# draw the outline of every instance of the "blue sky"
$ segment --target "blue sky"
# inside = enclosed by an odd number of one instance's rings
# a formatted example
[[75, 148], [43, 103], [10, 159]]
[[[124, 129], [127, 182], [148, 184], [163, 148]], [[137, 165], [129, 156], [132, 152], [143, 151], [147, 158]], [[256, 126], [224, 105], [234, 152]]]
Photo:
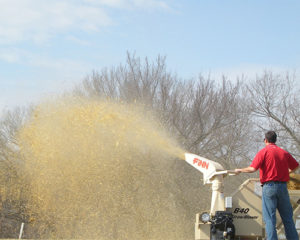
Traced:
[[141, 57], [148, 57], [154, 60], [158, 54], [166, 56], [168, 69], [182, 78], [196, 77], [199, 73], [210, 74], [217, 79], [223, 74], [234, 80], [236, 76], [244, 74], [250, 79], [266, 70], [282, 73], [289, 71], [296, 71], [297, 76], [300, 70], [300, 1], [295, 0], [174, 0], [0, 0], [0, 110], [29, 104], [50, 95], [69, 89], [94, 70], [100, 70], [104, 67], [116, 66], [120, 63], [125, 63], [127, 51]]

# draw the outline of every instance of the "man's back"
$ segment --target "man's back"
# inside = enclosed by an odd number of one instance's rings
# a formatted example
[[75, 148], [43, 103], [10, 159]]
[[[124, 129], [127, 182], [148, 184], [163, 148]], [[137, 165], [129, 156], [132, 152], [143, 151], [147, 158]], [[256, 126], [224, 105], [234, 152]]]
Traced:
[[257, 153], [251, 165], [253, 167], [260, 170], [260, 179], [262, 183], [269, 181], [280, 181], [285, 182], [289, 181], [289, 169], [294, 169], [298, 164], [296, 160], [288, 152], [281, 148], [273, 143], [268, 145]]

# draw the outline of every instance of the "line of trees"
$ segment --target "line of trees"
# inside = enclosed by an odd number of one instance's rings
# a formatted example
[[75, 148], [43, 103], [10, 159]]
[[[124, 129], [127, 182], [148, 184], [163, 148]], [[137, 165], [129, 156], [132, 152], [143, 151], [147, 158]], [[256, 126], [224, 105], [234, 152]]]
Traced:
[[[187, 151], [203, 156], [220, 163], [227, 169], [248, 165], [258, 149], [263, 147], [263, 135], [266, 130], [273, 129], [279, 133], [278, 144], [292, 153], [296, 158], [300, 158], [300, 88], [296, 76], [291, 74], [279, 75], [269, 72], [259, 75], [254, 79], [246, 81], [232, 81], [223, 77], [222, 81], [215, 81], [208, 76], [203, 76], [193, 79], [182, 79], [167, 70], [165, 57], [159, 56], [153, 62], [147, 58], [143, 60], [128, 53], [126, 63], [109, 69], [105, 68], [100, 71], [94, 71], [84, 79], [80, 85], [74, 87], [71, 94], [88, 98], [111, 99], [115, 101], [142, 103], [147, 109], [151, 109], [163, 125], [182, 146]], [[17, 222], [26, 221], [26, 201], [22, 194], [22, 185], [26, 181], [22, 173], [22, 159], [19, 155], [19, 148], [16, 136], [18, 129], [24, 125], [31, 115], [32, 107], [25, 109], [17, 109], [10, 111], [2, 112], [0, 122], [0, 238], [15, 237]], [[194, 214], [202, 208], [208, 208], [210, 195], [208, 188], [203, 186], [198, 172], [183, 162], [173, 160], [171, 164], [171, 173], [166, 173], [165, 178], [172, 176], [173, 185], [169, 188], [173, 193], [180, 209], [179, 214], [185, 214], [190, 238], [193, 234]], [[229, 179], [226, 191], [230, 192], [237, 187], [246, 176], [242, 175], [236, 180]], [[201, 201], [206, 203], [199, 206]], [[33, 234], [27, 237], [35, 237]]]
[[143, 103], [155, 111], [168, 130], [173, 133], [181, 144], [188, 150], [205, 155], [210, 158], [217, 160], [228, 166], [251, 160], [257, 147], [253, 148], [253, 144], [260, 141], [266, 129], [275, 129], [279, 134], [279, 141], [290, 151], [298, 157], [300, 150], [300, 137], [299, 126], [300, 122], [299, 97], [299, 86], [295, 75], [287, 74], [283, 75], [266, 72], [252, 80], [244, 81], [229, 81], [224, 76], [221, 82], [201, 75], [197, 78], [189, 80], [181, 79], [167, 71], [165, 58], [160, 56], [152, 63], [147, 58], [143, 61], [139, 58], [127, 54], [127, 64], [109, 69], [104, 69], [100, 72], [95, 71], [84, 79], [81, 85], [76, 88], [74, 93], [88, 97], [104, 97], [129, 102], [135, 101]]

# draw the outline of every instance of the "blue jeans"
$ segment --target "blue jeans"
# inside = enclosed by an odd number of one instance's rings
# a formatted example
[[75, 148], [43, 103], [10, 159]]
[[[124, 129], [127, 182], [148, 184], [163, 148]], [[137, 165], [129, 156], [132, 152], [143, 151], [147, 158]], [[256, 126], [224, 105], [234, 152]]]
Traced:
[[276, 223], [276, 209], [278, 209], [280, 215], [284, 226], [287, 240], [299, 240], [298, 234], [293, 220], [293, 210], [291, 205], [286, 183], [280, 183], [268, 182], [263, 185], [262, 204], [262, 208], [264, 221], [266, 226], [266, 230], [267, 240], [277, 240]]

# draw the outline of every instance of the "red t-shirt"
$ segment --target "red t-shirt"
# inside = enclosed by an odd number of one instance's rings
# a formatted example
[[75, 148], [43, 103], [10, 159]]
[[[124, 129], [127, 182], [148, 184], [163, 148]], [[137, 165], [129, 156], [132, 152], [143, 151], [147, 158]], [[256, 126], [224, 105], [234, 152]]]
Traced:
[[256, 169], [260, 169], [260, 179], [261, 183], [269, 181], [281, 181], [285, 182], [289, 181], [289, 169], [293, 170], [299, 165], [297, 161], [286, 151], [282, 149], [275, 144], [269, 144], [264, 148], [257, 153], [250, 166]]

